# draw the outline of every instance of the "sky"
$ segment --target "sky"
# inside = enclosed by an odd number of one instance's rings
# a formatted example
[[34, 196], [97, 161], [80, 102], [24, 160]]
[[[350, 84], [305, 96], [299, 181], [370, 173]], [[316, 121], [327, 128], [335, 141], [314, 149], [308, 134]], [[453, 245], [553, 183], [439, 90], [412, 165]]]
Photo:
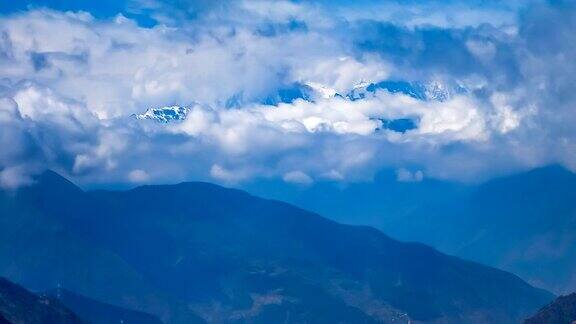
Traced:
[[[303, 187], [322, 181], [345, 183], [369, 181], [382, 170], [395, 170], [398, 181], [418, 182], [430, 178], [470, 183], [554, 163], [576, 171], [576, 5], [570, 1], [276, 1], [139, 0], [105, 1], [45, 0], [41, 1], [0, 1], [0, 187], [15, 188], [31, 182], [35, 174], [50, 168], [86, 186], [113, 184], [132, 185], [200, 180], [226, 184], [272, 180]], [[187, 108], [185, 119], [165, 123], [134, 117], [151, 109], [175, 105]]]

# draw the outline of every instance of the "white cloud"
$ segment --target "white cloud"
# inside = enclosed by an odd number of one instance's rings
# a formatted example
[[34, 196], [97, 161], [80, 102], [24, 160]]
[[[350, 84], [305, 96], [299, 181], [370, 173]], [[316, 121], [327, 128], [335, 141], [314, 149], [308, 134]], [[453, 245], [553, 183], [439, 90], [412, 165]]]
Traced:
[[210, 169], [210, 175], [214, 178], [218, 180], [223, 181], [228, 183], [232, 183], [237, 182], [244, 179], [244, 174], [243, 176], [241, 172], [229, 170], [217, 164], [214, 164]]
[[13, 166], [0, 170], [0, 188], [14, 189], [24, 185], [27, 185], [33, 183], [33, 180], [30, 175], [30, 170], [23, 166]]
[[308, 175], [301, 171], [297, 170], [295, 171], [291, 171], [285, 174], [284, 173], [283, 179], [285, 182], [303, 185], [309, 185], [313, 183], [313, 179]]
[[486, 118], [478, 104], [466, 97], [460, 96], [446, 102], [436, 103], [429, 105], [428, 110], [420, 111], [421, 115], [420, 126], [417, 130], [417, 135], [447, 136], [449, 141], [458, 140], [486, 140], [489, 136], [486, 124]]
[[130, 171], [128, 175], [128, 179], [132, 182], [139, 183], [148, 181], [150, 178], [149, 174], [145, 171], [140, 169], [136, 169], [131, 171]]
[[[371, 25], [351, 15], [327, 13], [322, 5], [291, 2], [241, 1], [194, 20], [144, 29], [124, 16], [102, 21], [84, 13], [64, 13], [46, 10], [37, 10], [0, 17], [0, 143], [5, 149], [0, 156], [0, 166], [7, 179], [16, 179], [14, 170], [37, 170], [43, 167], [63, 170], [88, 182], [121, 179], [138, 182], [195, 177], [234, 183], [257, 177], [282, 178], [288, 182], [310, 183], [319, 178], [347, 181], [370, 178], [380, 168], [413, 165], [424, 171], [399, 171], [399, 179], [421, 180], [425, 171], [427, 177], [473, 179], [513, 169], [555, 162], [576, 166], [574, 120], [574, 78], [576, 65], [567, 58], [573, 57], [572, 36], [562, 34], [562, 43], [550, 40], [541, 48], [530, 25], [571, 30], [571, 12], [561, 13], [550, 7], [534, 7], [535, 12], [555, 17], [556, 24], [549, 26], [539, 22], [539, 15], [529, 12], [519, 20], [498, 18], [506, 23], [453, 30], [463, 22], [445, 16], [433, 18], [435, 25], [446, 26], [427, 34], [426, 27], [411, 28], [424, 23], [421, 6], [413, 6], [409, 22], [369, 15], [378, 21]], [[443, 101], [419, 100], [405, 94], [380, 90], [360, 100], [350, 100], [344, 96], [357, 85], [385, 80], [439, 80], [440, 84], [463, 84], [469, 91], [454, 93]], [[131, 119], [130, 115], [150, 108], [175, 104], [191, 107], [186, 121], [164, 125]], [[295, 84], [315, 87], [310, 100], [300, 99], [272, 105], [263, 102]], [[418, 128], [402, 133], [382, 128], [383, 120], [410, 118], [418, 121]], [[460, 7], [478, 22], [492, 22], [485, 14], [494, 8], [474, 13]], [[445, 50], [440, 55], [427, 47], [432, 43]], [[4, 180], [6, 186], [19, 181]], [[400, 12], [411, 8], [399, 6]]]
[[365, 62], [360, 62], [349, 56], [344, 56], [340, 57], [326, 58], [316, 61], [311, 64], [302, 64], [293, 71], [294, 79], [307, 81], [307, 84], [314, 88], [319, 89], [322, 97], [327, 98], [333, 97], [337, 93], [345, 93], [351, 90], [354, 86], [364, 82], [376, 82], [387, 78], [392, 68], [386, 63], [372, 56], [367, 56]]
[[419, 182], [423, 180], [424, 179], [424, 175], [422, 171], [418, 170], [414, 172], [412, 172], [404, 168], [401, 168], [397, 170], [397, 181], [402, 182]]

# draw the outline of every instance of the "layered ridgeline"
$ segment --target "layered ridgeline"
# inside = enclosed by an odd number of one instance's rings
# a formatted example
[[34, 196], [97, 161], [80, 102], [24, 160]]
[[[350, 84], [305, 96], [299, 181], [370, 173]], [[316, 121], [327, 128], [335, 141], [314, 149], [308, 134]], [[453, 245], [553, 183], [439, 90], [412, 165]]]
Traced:
[[168, 186], [146, 186], [123, 192], [102, 191], [86, 193], [53, 172], [46, 172], [34, 185], [11, 192], [0, 192], [0, 274], [39, 291], [59, 286], [100, 301], [153, 314], [170, 323], [221, 322], [245, 322], [266, 323], [289, 322], [401, 323], [411, 321], [461, 323], [515, 323], [525, 318], [553, 299], [551, 294], [532, 287], [512, 274], [442, 254], [424, 245], [398, 242], [370, 227], [343, 225], [281, 202], [261, 199], [243, 192], [205, 183], [186, 183]]
[[261, 184], [246, 187], [251, 191], [270, 197], [282, 197], [290, 202], [346, 223], [367, 224], [379, 228], [393, 237], [403, 240], [423, 242], [444, 252], [513, 272], [534, 285], [561, 294], [576, 291], [576, 174], [558, 166], [549, 166], [489, 181], [479, 185], [467, 185], [430, 179], [421, 176], [390, 172], [380, 174], [373, 183], [352, 184], [343, 188], [327, 183], [318, 183], [305, 188], [287, 187], [277, 183]]

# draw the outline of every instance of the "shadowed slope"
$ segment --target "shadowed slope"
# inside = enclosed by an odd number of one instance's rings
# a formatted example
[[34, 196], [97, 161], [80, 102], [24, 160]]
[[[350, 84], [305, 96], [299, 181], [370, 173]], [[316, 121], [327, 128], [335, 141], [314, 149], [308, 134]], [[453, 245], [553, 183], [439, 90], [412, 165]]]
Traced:
[[141, 312], [131, 310], [104, 303], [85, 297], [64, 289], [56, 289], [45, 294], [58, 301], [86, 321], [93, 324], [107, 324], [112, 323], [135, 324], [159, 324], [163, 323], [157, 317]]
[[0, 323], [15, 323], [38, 324], [77, 324], [84, 323], [79, 317], [56, 300], [36, 295], [17, 285], [5, 279], [0, 278]]
[[576, 293], [559, 297], [552, 303], [544, 307], [532, 317], [528, 319], [523, 323], [528, 324], [573, 324], [576, 320]]

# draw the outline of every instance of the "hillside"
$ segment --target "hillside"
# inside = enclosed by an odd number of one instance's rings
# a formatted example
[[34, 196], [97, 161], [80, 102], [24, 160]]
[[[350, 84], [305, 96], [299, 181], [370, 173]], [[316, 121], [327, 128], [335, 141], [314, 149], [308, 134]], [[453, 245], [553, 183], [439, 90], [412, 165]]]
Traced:
[[525, 321], [524, 324], [573, 324], [576, 320], [576, 293], [559, 297], [552, 303], [544, 307], [537, 313], [533, 316]]
[[3, 278], [0, 278], [0, 323], [25, 324], [80, 324], [85, 322], [59, 302], [53, 299], [33, 294], [22, 287]]
[[141, 312], [130, 310], [94, 300], [64, 289], [55, 289], [44, 294], [54, 300], [56, 300], [72, 311], [85, 321], [94, 324], [107, 324], [112, 323], [135, 324], [159, 324], [163, 323], [157, 317]]
[[290, 189], [275, 183], [265, 186], [246, 186], [252, 191], [272, 197], [284, 197], [290, 202], [346, 223], [369, 224], [398, 239], [425, 243], [447, 253], [513, 272], [534, 285], [560, 294], [576, 291], [576, 174], [558, 166], [549, 166], [494, 179], [478, 185], [468, 185], [429, 179], [418, 182], [398, 182], [394, 174], [382, 174], [372, 183], [360, 183], [341, 188], [325, 183], [319, 183], [303, 189]]
[[[146, 186], [127, 191], [102, 191], [85, 193], [55, 173], [47, 172], [33, 186], [12, 194], [4, 193], [1, 215], [22, 214], [23, 209], [34, 215], [34, 221], [43, 220], [48, 226], [16, 226], [21, 219], [11, 216], [3, 217], [4, 238], [17, 236], [22, 247], [17, 255], [4, 251], [0, 274], [21, 278], [23, 283], [49, 288], [62, 281], [62, 286], [102, 301], [154, 314], [171, 323], [188, 323], [192, 320], [213, 322], [336, 322], [359, 323], [374, 322], [441, 321], [449, 323], [514, 323], [532, 313], [553, 298], [549, 293], [532, 287], [512, 274], [442, 254], [422, 244], [398, 242], [370, 227], [343, 225], [285, 203], [257, 198], [241, 191], [228, 189], [206, 183], [188, 183], [166, 186]], [[33, 257], [57, 256], [65, 261], [53, 262]], [[83, 276], [65, 274], [69, 266], [81, 271]], [[38, 273], [38, 266], [47, 271]]]

